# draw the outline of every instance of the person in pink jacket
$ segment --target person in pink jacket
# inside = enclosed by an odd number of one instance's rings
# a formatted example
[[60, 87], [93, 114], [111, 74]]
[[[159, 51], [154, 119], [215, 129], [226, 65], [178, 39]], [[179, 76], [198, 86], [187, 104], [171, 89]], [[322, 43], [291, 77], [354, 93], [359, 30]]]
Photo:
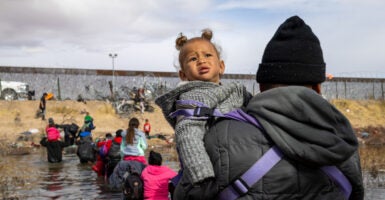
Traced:
[[149, 155], [148, 160], [149, 165], [142, 171], [141, 177], [143, 181], [144, 187], [144, 199], [149, 200], [169, 200], [168, 185], [170, 179], [177, 175], [175, 171], [166, 166], [162, 166], [162, 158], [161, 154], [153, 151], [150, 151]]

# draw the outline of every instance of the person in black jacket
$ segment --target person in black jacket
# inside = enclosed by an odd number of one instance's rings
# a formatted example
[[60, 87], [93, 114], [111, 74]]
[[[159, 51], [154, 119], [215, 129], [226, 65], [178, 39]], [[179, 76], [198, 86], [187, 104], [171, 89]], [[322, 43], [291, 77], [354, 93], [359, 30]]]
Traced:
[[57, 129], [58, 128], [60, 128], [64, 131], [65, 135], [64, 137], [65, 141], [70, 143], [70, 145], [73, 145], [75, 142], [77, 132], [78, 134], [79, 126], [77, 124], [73, 123], [69, 124], [56, 124]]
[[[244, 110], [248, 114], [257, 120], [261, 127], [254, 126], [253, 124], [231, 119], [221, 118], [214, 122], [204, 140], [206, 149], [213, 164], [215, 173], [215, 179], [209, 179], [193, 186], [183, 175], [175, 191], [173, 199], [215, 199], [223, 196], [223, 191], [230, 187], [237, 193], [237, 199], [275, 200], [298, 199], [304, 200], [326, 199], [341, 200], [345, 199], [354, 200], [364, 200], [364, 191], [357, 139], [347, 118], [331, 104], [321, 96], [321, 83], [325, 81], [325, 67], [320, 42], [311, 29], [299, 16], [293, 16], [286, 20], [278, 29], [266, 47], [257, 74], [257, 79], [261, 93], [254, 96]], [[251, 179], [255, 179], [255, 173], [241, 178], [239, 177], [269, 151], [273, 146], [282, 153], [282, 158], [256, 182], [250, 185], [244, 184]], [[347, 196], [342, 187], [322, 170], [325, 166], [334, 166], [344, 175], [351, 186], [351, 194]], [[235, 185], [244, 185], [240, 187], [236, 188]]]
[[40, 113], [42, 120], [45, 120], [46, 108], [46, 98], [48, 94], [47, 93], [43, 93], [42, 97], [40, 99], [39, 105]]
[[40, 142], [41, 145], [47, 148], [47, 156], [48, 162], [53, 163], [57, 163], [62, 161], [62, 149], [70, 145], [69, 140], [68, 142], [64, 142], [60, 140], [51, 142], [50, 143], [47, 139], [47, 137], [43, 137]]

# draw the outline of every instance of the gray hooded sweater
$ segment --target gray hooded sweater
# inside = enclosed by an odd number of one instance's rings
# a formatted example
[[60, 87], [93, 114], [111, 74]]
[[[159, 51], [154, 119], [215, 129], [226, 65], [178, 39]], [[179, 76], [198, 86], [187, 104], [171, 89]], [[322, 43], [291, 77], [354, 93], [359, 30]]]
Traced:
[[166, 119], [175, 130], [176, 142], [178, 152], [184, 168], [184, 173], [193, 184], [203, 180], [207, 178], [214, 177], [214, 170], [204, 146], [203, 140], [207, 130], [207, 120], [197, 119], [185, 119], [177, 121], [176, 119], [168, 116], [177, 109], [176, 104], [176, 100], [192, 100], [204, 103], [206, 105], [210, 108], [217, 108], [223, 113], [225, 113], [245, 105], [251, 97], [244, 86], [238, 83], [232, 83], [224, 85], [219, 85], [211, 82], [193, 81], [183, 83], [173, 90], [161, 96], [154, 101], [159, 106], [160, 106]]

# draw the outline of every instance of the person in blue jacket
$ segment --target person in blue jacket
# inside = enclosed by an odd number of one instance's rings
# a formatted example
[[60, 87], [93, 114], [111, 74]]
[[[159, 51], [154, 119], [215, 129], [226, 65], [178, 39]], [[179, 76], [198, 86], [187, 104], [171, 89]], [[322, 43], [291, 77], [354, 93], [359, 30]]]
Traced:
[[87, 114], [84, 119], [84, 123], [78, 133], [77, 138], [81, 138], [80, 139], [76, 141], [77, 149], [77, 154], [81, 163], [95, 162], [96, 158], [96, 149], [95, 151], [96, 146], [94, 142], [93, 143], [92, 135], [91, 131], [95, 129], [96, 128], [93, 123], [93, 118], [89, 115]]
[[79, 138], [82, 139], [88, 137], [92, 139], [92, 133], [90, 132], [96, 128], [93, 123], [93, 118], [89, 115], [87, 114], [84, 119], [84, 123], [79, 132], [77, 137], [81, 137]]

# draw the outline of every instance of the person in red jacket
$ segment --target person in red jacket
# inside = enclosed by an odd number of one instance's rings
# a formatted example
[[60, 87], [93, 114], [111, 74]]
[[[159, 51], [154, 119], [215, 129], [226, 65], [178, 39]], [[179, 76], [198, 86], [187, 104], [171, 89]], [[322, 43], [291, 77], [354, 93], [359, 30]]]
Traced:
[[121, 159], [120, 147], [122, 140], [122, 134], [123, 130], [121, 129], [120, 129], [115, 132], [115, 137], [110, 141], [109, 142], [109, 147], [107, 155], [104, 160], [106, 173], [105, 174], [106, 178], [108, 178], [113, 172], [115, 167]]
[[99, 176], [104, 176], [105, 174], [105, 167], [104, 158], [108, 152], [109, 149], [111, 145], [112, 135], [111, 133], [106, 133], [105, 138], [97, 142], [96, 145], [97, 149], [99, 150], [97, 155], [97, 159], [95, 163], [92, 167], [92, 170], [96, 172], [98, 175]]
[[143, 130], [147, 138], [149, 138], [149, 135], [151, 130], [151, 126], [148, 119], [145, 119], [145, 124], [144, 122]]
[[143, 181], [144, 187], [144, 199], [149, 200], [168, 200], [169, 198], [168, 185], [171, 178], [175, 177], [177, 173], [168, 167], [166, 166], [162, 166], [162, 158], [161, 154], [154, 151], [150, 151], [149, 155], [148, 160], [149, 165], [142, 171], [141, 177]]

